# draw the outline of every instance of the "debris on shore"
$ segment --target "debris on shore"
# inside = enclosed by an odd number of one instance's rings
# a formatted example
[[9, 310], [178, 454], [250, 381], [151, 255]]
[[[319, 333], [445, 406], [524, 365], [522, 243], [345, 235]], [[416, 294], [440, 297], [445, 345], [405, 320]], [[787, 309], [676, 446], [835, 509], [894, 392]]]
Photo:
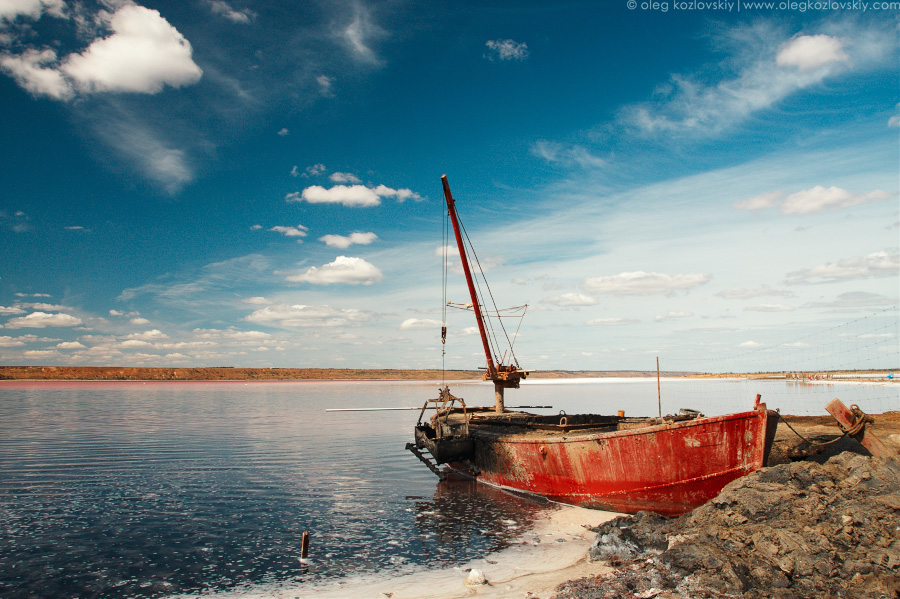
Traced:
[[875, 458], [844, 451], [822, 463], [799, 461], [765, 468], [728, 484], [716, 499], [674, 520], [646, 512], [616, 519], [600, 526], [588, 559], [600, 560], [617, 569], [612, 573], [561, 584], [554, 599], [597, 599], [632, 597], [647, 599], [740, 597], [746, 599], [812, 597], [900, 599], [900, 462], [893, 458]]

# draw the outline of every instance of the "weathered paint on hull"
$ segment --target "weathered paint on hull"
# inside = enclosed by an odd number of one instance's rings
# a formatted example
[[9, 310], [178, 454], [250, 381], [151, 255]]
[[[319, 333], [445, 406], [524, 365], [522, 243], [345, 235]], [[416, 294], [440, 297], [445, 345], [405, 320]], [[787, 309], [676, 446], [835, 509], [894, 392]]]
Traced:
[[563, 436], [527, 436], [474, 430], [475, 456], [472, 462], [481, 481], [504, 488], [541, 495], [556, 501], [593, 508], [630, 513], [645, 510], [671, 515], [685, 513], [716, 496], [726, 484], [765, 465], [775, 432], [778, 416], [760, 404], [754, 411], [666, 424], [631, 430], [589, 434], [574, 433]]

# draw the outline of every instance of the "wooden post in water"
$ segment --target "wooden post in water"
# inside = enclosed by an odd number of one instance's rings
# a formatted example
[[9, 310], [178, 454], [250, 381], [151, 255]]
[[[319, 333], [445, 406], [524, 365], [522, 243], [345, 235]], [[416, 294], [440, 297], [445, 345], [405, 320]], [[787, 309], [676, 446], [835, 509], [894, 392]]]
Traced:
[[307, 530], [302, 533], [301, 550], [301, 559], [307, 559], [309, 546], [309, 534]]
[[657, 355], [656, 360], [657, 372], [658, 394], [658, 401], [659, 417], [662, 418], [661, 409], [661, 393], [660, 380], [659, 359]]

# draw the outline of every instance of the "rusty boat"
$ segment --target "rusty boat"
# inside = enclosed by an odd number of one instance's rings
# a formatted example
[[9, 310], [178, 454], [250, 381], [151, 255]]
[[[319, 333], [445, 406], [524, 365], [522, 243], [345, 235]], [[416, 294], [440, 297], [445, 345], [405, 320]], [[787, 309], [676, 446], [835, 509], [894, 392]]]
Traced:
[[[471, 407], [444, 386], [436, 399], [426, 400], [414, 432], [415, 441], [406, 447], [441, 477], [456, 473], [505, 490], [536, 495], [554, 501], [591, 508], [629, 513], [645, 510], [668, 515], [683, 514], [715, 497], [727, 483], [765, 466], [774, 439], [778, 416], [756, 397], [752, 410], [709, 418], [693, 410], [682, 410], [676, 415], [652, 417], [626, 417], [621, 411], [616, 415], [573, 414], [541, 415], [505, 407], [504, 390], [518, 387], [530, 372], [520, 368], [511, 346], [502, 354], [496, 351], [496, 335], [489, 335], [491, 312], [485, 310], [474, 281], [466, 244], [446, 175], [442, 177], [444, 197], [472, 303], [463, 305], [474, 312], [487, 360], [483, 378], [494, 383], [493, 407]], [[442, 326], [442, 342], [446, 342], [446, 326]], [[500, 360], [509, 355], [507, 365]]]

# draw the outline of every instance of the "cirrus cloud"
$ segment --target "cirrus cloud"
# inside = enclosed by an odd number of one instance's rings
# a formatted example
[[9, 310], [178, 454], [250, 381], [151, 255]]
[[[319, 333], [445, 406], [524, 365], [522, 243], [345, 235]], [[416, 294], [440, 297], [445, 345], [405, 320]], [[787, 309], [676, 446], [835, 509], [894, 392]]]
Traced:
[[786, 196], [782, 191], [771, 191], [743, 200], [734, 203], [735, 209], [752, 211], [773, 208], [780, 208], [781, 213], [787, 215], [803, 215], [845, 208], [866, 203], [883, 201], [892, 198], [892, 194], [878, 189], [865, 193], [856, 193], [833, 186], [827, 188], [823, 186], [816, 186], [807, 190], [802, 190]]
[[626, 272], [611, 276], [585, 279], [581, 285], [582, 289], [593, 294], [630, 295], [640, 295], [671, 294], [677, 291], [687, 290], [705, 284], [711, 280], [711, 275], [703, 273], [697, 273], [670, 275], [652, 272], [634, 271], [636, 272]]

